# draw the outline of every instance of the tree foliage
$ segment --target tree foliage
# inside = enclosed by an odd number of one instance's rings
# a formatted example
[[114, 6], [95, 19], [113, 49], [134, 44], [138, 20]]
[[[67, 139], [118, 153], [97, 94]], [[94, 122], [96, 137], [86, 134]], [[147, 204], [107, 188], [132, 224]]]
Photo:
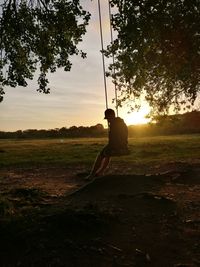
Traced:
[[120, 92], [119, 105], [128, 100], [131, 104], [136, 102], [144, 94], [148, 103], [153, 107], [155, 112], [167, 112], [172, 105], [175, 110], [180, 110], [181, 106], [187, 106], [188, 103], [193, 104], [200, 90], [200, 0], [133, 0], [110, 0], [111, 5], [116, 8], [117, 12], [113, 15], [112, 22], [113, 27], [117, 32], [117, 37], [113, 44], [108, 47], [107, 56], [115, 55], [115, 63], [110, 66], [110, 72], [116, 84], [117, 88]]
[[0, 42], [0, 49], [1, 53], [0, 62], [0, 81], [1, 85], [0, 92], [0, 102], [3, 98], [4, 91], [3, 86], [8, 85], [14, 87], [18, 85], [27, 86], [27, 79], [33, 79], [34, 72], [39, 68], [40, 72], [38, 78], [39, 92], [49, 93], [47, 74], [49, 72], [55, 72], [57, 68], [63, 67], [65, 71], [69, 71], [71, 67], [70, 56], [80, 54], [83, 58], [87, 55], [77, 48], [77, 44], [82, 40], [82, 35], [85, 34], [87, 25], [90, 17], [89, 13], [84, 10], [78, 0], [5, 0], [1, 7], [0, 28], [1, 33]]

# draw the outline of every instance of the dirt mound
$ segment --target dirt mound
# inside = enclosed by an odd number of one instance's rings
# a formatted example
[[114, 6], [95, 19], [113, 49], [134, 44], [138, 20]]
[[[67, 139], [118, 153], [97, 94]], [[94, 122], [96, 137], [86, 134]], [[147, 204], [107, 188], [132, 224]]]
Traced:
[[107, 175], [87, 184], [71, 170], [65, 169], [43, 169], [30, 172], [26, 171], [8, 172], [1, 181], [2, 189], [2, 205], [6, 209], [5, 203], [12, 204], [8, 207], [10, 211], [19, 212], [19, 217], [14, 220], [1, 221], [0, 234], [1, 238], [0, 251], [0, 266], [47, 266], [88, 267], [92, 266], [101, 267], [143, 267], [147, 266], [156, 267], [176, 267], [180, 266], [195, 267], [200, 266], [200, 200], [199, 196], [200, 184], [200, 177], [199, 166], [182, 165], [170, 170], [168, 167], [154, 171], [154, 174], [143, 175], [114, 173]]
[[156, 175], [149, 176], [141, 175], [108, 175], [96, 179], [88, 183], [71, 195], [77, 199], [81, 198], [81, 200], [89, 199], [98, 200], [104, 198], [108, 198], [115, 195], [124, 194], [133, 194], [143, 192], [147, 190], [153, 189], [154, 190], [158, 190], [163, 183], [160, 178]]
[[[70, 206], [74, 209], [79, 209], [92, 212], [94, 214], [101, 214], [100, 217], [107, 217], [111, 230], [107, 233], [101, 236], [102, 247], [109, 243], [113, 245], [116, 249], [114, 254], [119, 265], [116, 266], [152, 266], [162, 267], [177, 266], [198, 266], [199, 255], [196, 248], [200, 246], [198, 239], [200, 235], [199, 222], [198, 218], [199, 214], [199, 209], [197, 208], [199, 201], [198, 193], [199, 183], [199, 173], [197, 169], [191, 170], [186, 169], [181, 171], [174, 170], [155, 175], [110, 175], [99, 178], [84, 186], [67, 197]], [[107, 265], [96, 265], [99, 266], [115, 266], [116, 265]], [[101, 259], [103, 263], [105, 254]]]

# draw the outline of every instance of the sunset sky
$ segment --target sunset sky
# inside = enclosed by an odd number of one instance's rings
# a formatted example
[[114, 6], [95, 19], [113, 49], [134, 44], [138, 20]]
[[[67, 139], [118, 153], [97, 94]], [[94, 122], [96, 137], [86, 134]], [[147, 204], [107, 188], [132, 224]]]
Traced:
[[[51, 93], [47, 95], [37, 92], [37, 74], [34, 80], [29, 82], [29, 86], [25, 87], [5, 88], [6, 93], [3, 101], [0, 105], [0, 130], [11, 131], [29, 129], [49, 129], [74, 126], [90, 126], [101, 122], [105, 127], [107, 123], [103, 119], [103, 115], [105, 108], [105, 100], [103, 78], [100, 38], [97, 1], [82, 1], [85, 9], [89, 11], [92, 16], [86, 34], [83, 38], [83, 42], [79, 46], [83, 51], [87, 52], [87, 59], [83, 59], [75, 55], [72, 59], [73, 66], [70, 72], [65, 72], [59, 69], [56, 73], [49, 75]], [[144, 104], [142, 110], [138, 113], [127, 114], [127, 109], [119, 109], [119, 116], [124, 118], [128, 124], [145, 123], [144, 116], [148, 113], [148, 109]], [[102, 7], [102, 15], [104, 34], [105, 47], [110, 40], [108, 6], [108, 0], [101, 1]], [[112, 101], [114, 97], [114, 85], [108, 80], [108, 87], [109, 107], [114, 108]]]

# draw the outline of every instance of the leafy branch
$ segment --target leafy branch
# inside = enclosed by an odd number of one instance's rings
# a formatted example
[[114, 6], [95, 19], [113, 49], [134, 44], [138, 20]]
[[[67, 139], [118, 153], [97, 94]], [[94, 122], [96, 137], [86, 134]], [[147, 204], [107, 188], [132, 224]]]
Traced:
[[200, 91], [200, 28], [200, 0], [191, 1], [187, 0], [152, 1], [148, 0], [127, 0], [123, 1], [115, 0], [110, 1], [117, 11], [112, 17], [112, 24], [114, 29], [117, 33], [117, 37], [113, 44], [109, 46], [105, 53], [108, 57], [115, 54], [115, 63], [110, 65], [110, 73], [117, 87], [119, 94], [119, 106], [128, 101], [134, 106], [138, 99], [144, 96], [149, 104], [156, 113], [165, 113], [169, 111], [170, 107], [174, 107], [174, 110], [178, 110], [189, 103], [193, 105]]
[[1, 34], [0, 43], [1, 58], [0, 59], [0, 82], [2, 86], [0, 93], [1, 97], [0, 102], [3, 98], [4, 86], [27, 86], [28, 80], [33, 78], [35, 72], [39, 67], [40, 73], [38, 78], [39, 92], [50, 93], [47, 76], [48, 72], [54, 72], [59, 68], [64, 68], [65, 71], [70, 71], [71, 67], [70, 57], [75, 54], [76, 55], [80, 54], [83, 58], [87, 55], [77, 48], [77, 44], [82, 41], [82, 36], [86, 33], [86, 29], [91, 15], [83, 9], [78, 0], [72, 0], [68, 1], [62, 0], [9, 0], [5, 0], [1, 7], [2, 10], [0, 20], [0, 30]]

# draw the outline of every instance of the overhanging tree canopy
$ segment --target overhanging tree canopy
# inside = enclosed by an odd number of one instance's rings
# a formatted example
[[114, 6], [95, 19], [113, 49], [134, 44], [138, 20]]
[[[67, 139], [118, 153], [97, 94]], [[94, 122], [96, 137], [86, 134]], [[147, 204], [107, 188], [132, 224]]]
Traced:
[[154, 111], [161, 112], [167, 112], [172, 104], [177, 111], [183, 105], [193, 104], [200, 90], [200, 0], [169, 0], [165, 1], [161, 0], [111, 0], [111, 5], [115, 7], [117, 12], [113, 17], [112, 22], [113, 28], [117, 31], [118, 35], [113, 45], [108, 47], [107, 56], [115, 54], [115, 63], [110, 66], [111, 74], [114, 68], [116, 73], [112, 75], [120, 92], [119, 105], [128, 100], [133, 100], [132, 103], [136, 103], [139, 98], [144, 94], [149, 104], [154, 107]]
[[[111, 4], [117, 9], [113, 17], [112, 24], [118, 35], [113, 44], [109, 46], [106, 53], [109, 57], [114, 53], [116, 62], [110, 66], [111, 74], [114, 67], [113, 78], [121, 95], [118, 99], [120, 105], [127, 100], [134, 100], [130, 103], [136, 103], [141, 95], [145, 95], [147, 101], [153, 106], [155, 111], [166, 112], [172, 104], [178, 110], [181, 104], [193, 104], [200, 90], [200, 0], [123, 0], [110, 0]], [[55, 72], [58, 67], [63, 67], [67, 71], [71, 69], [70, 55], [79, 54], [85, 58], [84, 52], [78, 50], [77, 46], [86, 30], [90, 15], [81, 6], [78, 0], [4, 0], [1, 11], [0, 26], [1, 33], [0, 42], [1, 57], [0, 62], [0, 82], [2, 86], [9, 85], [14, 87], [18, 85], [27, 86], [27, 79], [32, 79], [38, 65], [40, 69], [38, 81], [39, 91], [49, 93], [47, 71]], [[0, 100], [1, 102], [3, 93], [3, 86], [0, 90]]]
[[2, 101], [4, 92], [3, 86], [8, 85], [14, 87], [18, 85], [27, 86], [27, 79], [32, 79], [37, 67], [40, 71], [38, 82], [40, 92], [49, 93], [48, 82], [46, 75], [48, 71], [55, 72], [58, 67], [63, 67], [65, 71], [69, 71], [71, 67], [70, 56], [76, 54], [80, 54], [83, 58], [86, 56], [84, 52], [78, 50], [77, 45], [82, 39], [82, 35], [85, 34], [87, 25], [90, 17], [89, 13], [84, 10], [78, 0], [17, 0], [5, 0], [1, 7], [0, 30], [1, 34], [0, 41], [0, 49], [1, 53], [0, 62], [0, 81], [1, 85], [0, 92], [0, 101]]

